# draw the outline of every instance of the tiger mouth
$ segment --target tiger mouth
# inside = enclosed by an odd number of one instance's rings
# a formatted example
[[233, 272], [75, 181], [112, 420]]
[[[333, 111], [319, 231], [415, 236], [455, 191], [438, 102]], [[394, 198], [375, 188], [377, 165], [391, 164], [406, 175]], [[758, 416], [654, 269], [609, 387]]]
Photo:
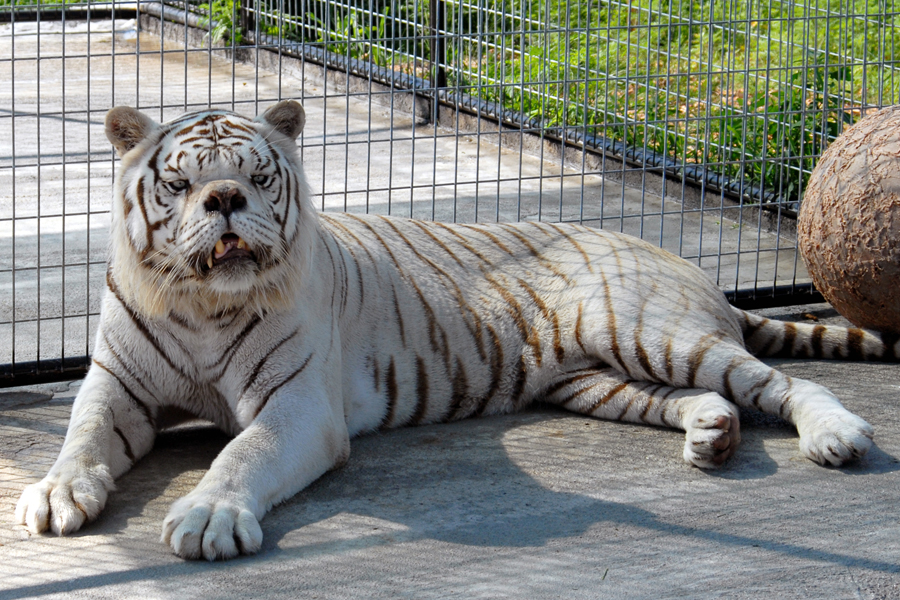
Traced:
[[244, 240], [234, 233], [226, 233], [217, 241], [215, 246], [206, 260], [206, 264], [209, 269], [227, 262], [244, 259], [255, 262], [255, 256]]

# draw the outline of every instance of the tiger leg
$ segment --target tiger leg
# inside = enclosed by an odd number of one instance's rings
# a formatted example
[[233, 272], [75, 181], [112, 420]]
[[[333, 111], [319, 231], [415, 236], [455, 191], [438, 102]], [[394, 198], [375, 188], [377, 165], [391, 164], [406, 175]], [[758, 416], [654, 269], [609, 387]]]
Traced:
[[683, 389], [650, 382], [633, 380], [613, 368], [602, 368], [561, 374], [549, 387], [544, 400], [572, 411], [599, 418], [670, 427], [686, 431], [686, 438], [683, 455], [686, 462], [701, 468], [713, 468], [719, 466], [735, 452], [740, 442], [740, 431], [737, 407], [717, 393], [699, 389]]
[[723, 339], [706, 353], [712, 358], [693, 361], [694, 365], [690, 379], [697, 386], [716, 391], [739, 406], [752, 408], [781, 417], [796, 426], [800, 437], [800, 447], [803, 454], [815, 462], [837, 466], [864, 455], [872, 444], [873, 428], [862, 419], [848, 411], [832, 393], [822, 386], [805, 380], [790, 377], [768, 366], [742, 348]]
[[67, 434], [58, 458], [46, 476], [39, 482], [25, 487], [16, 508], [16, 521], [27, 526], [32, 533], [41, 533], [49, 528], [59, 536], [78, 531], [81, 526], [97, 517], [105, 505], [108, 493], [114, 489], [113, 480], [131, 468], [132, 464], [151, 449], [156, 433], [154, 418], [149, 407], [133, 395], [118, 379], [95, 362], [84, 381], [75, 400]]

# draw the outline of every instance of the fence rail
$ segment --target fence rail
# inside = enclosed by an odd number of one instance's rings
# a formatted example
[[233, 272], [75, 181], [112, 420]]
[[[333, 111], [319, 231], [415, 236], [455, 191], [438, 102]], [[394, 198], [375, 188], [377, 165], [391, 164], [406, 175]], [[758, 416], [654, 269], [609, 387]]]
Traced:
[[535, 219], [578, 222], [630, 232], [695, 262], [715, 279], [732, 302], [747, 308], [820, 301], [797, 254], [793, 222], [808, 174], [824, 146], [870, 108], [900, 102], [900, 12], [890, 3], [855, 0], [703, 2], [696, 0], [577, 0], [567, 3], [519, 0], [216, 0], [212, 2], [53, 3], [0, 0], [0, 78], [11, 83], [0, 99], [0, 387], [81, 376], [88, 365], [104, 276], [111, 179], [117, 163], [101, 129], [104, 114], [112, 105], [133, 104], [159, 120], [211, 104], [251, 114], [284, 97], [300, 98], [311, 117], [300, 146], [320, 209], [379, 212], [454, 221]]

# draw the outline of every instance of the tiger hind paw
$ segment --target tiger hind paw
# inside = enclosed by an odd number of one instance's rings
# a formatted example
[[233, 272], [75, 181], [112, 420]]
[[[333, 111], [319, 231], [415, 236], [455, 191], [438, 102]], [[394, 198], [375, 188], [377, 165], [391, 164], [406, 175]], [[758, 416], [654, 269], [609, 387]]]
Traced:
[[716, 394], [691, 414], [685, 424], [686, 437], [683, 456], [685, 461], [700, 468], [717, 468], [734, 454], [740, 442], [740, 424], [736, 408]]
[[800, 428], [800, 450], [806, 457], [822, 465], [839, 466], [859, 458], [866, 454], [872, 444], [873, 428], [865, 421], [841, 407], [816, 416], [809, 425]]

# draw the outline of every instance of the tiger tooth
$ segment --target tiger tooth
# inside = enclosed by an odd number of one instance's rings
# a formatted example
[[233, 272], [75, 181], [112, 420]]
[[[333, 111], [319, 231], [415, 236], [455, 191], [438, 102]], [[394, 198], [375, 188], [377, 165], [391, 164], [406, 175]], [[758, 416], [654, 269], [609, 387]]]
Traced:
[[236, 247], [239, 249], [245, 249], [247, 246], [246, 242], [241, 238], [239, 238], [238, 242]]
[[207, 264], [209, 268], [212, 268], [213, 266], [213, 259], [211, 254], [207, 259]]
[[221, 255], [225, 250], [225, 246], [221, 239], [216, 242], [215, 249], [216, 253]]

